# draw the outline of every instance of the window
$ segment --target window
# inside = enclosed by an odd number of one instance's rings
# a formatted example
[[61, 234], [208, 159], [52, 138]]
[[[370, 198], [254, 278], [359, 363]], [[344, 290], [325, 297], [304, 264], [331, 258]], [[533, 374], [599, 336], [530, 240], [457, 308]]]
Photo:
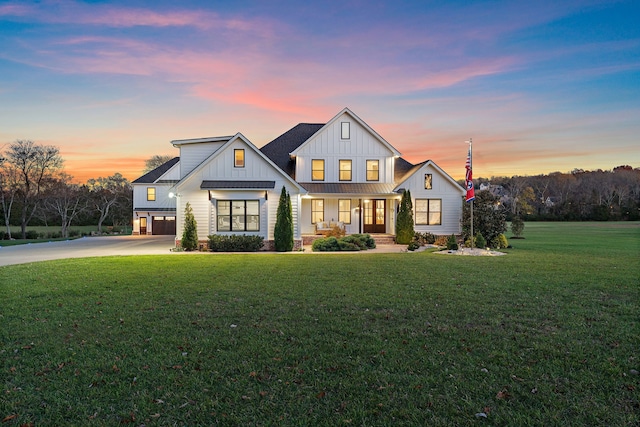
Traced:
[[378, 181], [379, 179], [379, 161], [377, 160], [367, 160], [366, 163], [366, 177], [367, 181]]
[[350, 122], [341, 122], [341, 139], [345, 140], [350, 139]]
[[324, 181], [324, 160], [320, 159], [316, 159], [312, 160], [312, 181]]
[[442, 204], [441, 199], [416, 199], [415, 204], [415, 222], [419, 225], [441, 225], [442, 209]]
[[245, 165], [245, 150], [243, 149], [234, 149], [234, 167], [243, 168]]
[[432, 174], [425, 174], [425, 179], [424, 186], [425, 189], [430, 190], [432, 189]]
[[346, 224], [351, 224], [351, 199], [339, 199], [338, 220]]
[[259, 231], [260, 218], [259, 213], [260, 208], [258, 200], [219, 200], [217, 203], [217, 217], [218, 231]]
[[155, 201], [156, 199], [156, 191], [155, 187], [147, 187], [147, 201]]
[[339, 180], [342, 181], [351, 181], [352, 179], [352, 160], [339, 160]]
[[316, 224], [316, 223], [324, 221], [324, 199], [311, 199], [311, 220], [312, 224]]

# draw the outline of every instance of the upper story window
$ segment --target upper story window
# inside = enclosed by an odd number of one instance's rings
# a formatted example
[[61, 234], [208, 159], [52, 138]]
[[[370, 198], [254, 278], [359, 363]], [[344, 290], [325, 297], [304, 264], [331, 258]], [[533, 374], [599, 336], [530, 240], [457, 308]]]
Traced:
[[367, 181], [379, 181], [379, 160], [367, 160], [366, 163], [366, 177]]
[[154, 187], [147, 187], [147, 201], [155, 201], [156, 199], [156, 188]]
[[342, 181], [351, 181], [352, 179], [352, 160], [339, 160], [339, 180]]
[[432, 174], [425, 174], [424, 188], [428, 190], [431, 190], [432, 188]]
[[345, 140], [350, 139], [350, 122], [341, 122], [341, 139]]
[[243, 149], [234, 149], [234, 167], [241, 168], [245, 167], [245, 150]]
[[325, 177], [325, 161], [322, 159], [313, 159], [312, 162], [312, 181], [324, 181]]

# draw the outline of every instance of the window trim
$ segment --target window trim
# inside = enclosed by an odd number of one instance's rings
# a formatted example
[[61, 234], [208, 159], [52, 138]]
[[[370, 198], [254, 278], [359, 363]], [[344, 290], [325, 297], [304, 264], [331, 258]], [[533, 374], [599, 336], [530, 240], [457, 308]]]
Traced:
[[[325, 160], [323, 159], [312, 159], [311, 164], [311, 177], [312, 181], [324, 181], [325, 179]], [[322, 166], [322, 169], [314, 169], [314, 163], [316, 162], [321, 162]], [[314, 172], [318, 172], [321, 171], [322, 173], [322, 177], [321, 179], [317, 178], [314, 178]]]
[[[234, 167], [237, 168], [244, 168], [246, 163], [245, 160], [245, 150], [243, 149], [234, 149]], [[241, 154], [241, 159], [238, 158], [238, 154]]]
[[[315, 224], [319, 222], [324, 222], [324, 209], [325, 205], [324, 203], [324, 199], [311, 199], [311, 224]], [[322, 204], [322, 210], [320, 211], [315, 205], [319, 200]], [[322, 217], [323, 218], [319, 219], [315, 216], [320, 212], [322, 213]]]
[[[248, 199], [244, 200], [240, 199], [220, 199], [216, 201], [216, 232], [235, 232], [239, 231], [250, 232], [260, 232], [260, 227], [261, 223], [260, 216], [260, 200], [256, 199]], [[233, 213], [233, 206], [234, 202], [243, 202], [244, 208], [244, 215], [236, 215], [245, 218], [243, 222], [244, 226], [243, 228], [234, 228], [234, 223], [232, 220], [235, 215]], [[229, 214], [220, 215], [220, 202], [229, 202]], [[257, 215], [255, 214], [248, 215], [247, 212], [248, 208], [247, 203], [257, 203]], [[248, 217], [255, 217], [257, 226], [257, 229], [250, 229], [248, 226], [249, 222]], [[220, 224], [221, 218], [228, 218], [228, 229], [221, 229]]]
[[[376, 159], [370, 159], [366, 160], [366, 181], [380, 181], [380, 160]], [[376, 179], [370, 179], [369, 177], [369, 173], [371, 172], [376, 172]], [[370, 162], [372, 166], [374, 164], [378, 167], [375, 169], [370, 169]]]
[[433, 174], [429, 173], [428, 172], [425, 176], [424, 186], [426, 190], [432, 190], [433, 188]]
[[[353, 172], [352, 163], [353, 163], [351, 159], [340, 159], [339, 162], [339, 181], [352, 181]], [[343, 179], [342, 174], [343, 171], [348, 172], [349, 176], [349, 178], [347, 179]], [[343, 161], [344, 163], [349, 165], [349, 169], [342, 169]]]
[[[351, 199], [338, 199], [338, 220], [344, 223], [345, 224], [351, 224], [352, 221], [351, 216]], [[345, 202], [349, 203], [347, 209], [342, 209], [341, 211], [341, 202]], [[344, 214], [348, 215], [348, 220], [344, 220], [340, 215]]]
[[350, 140], [350, 122], [341, 122], [341, 140]]
[[156, 187], [147, 187], [147, 201], [156, 201], [157, 197]]
[[[442, 225], [442, 199], [436, 198], [416, 198], [414, 207], [415, 223], [417, 225], [429, 225], [433, 226], [438, 225]], [[438, 201], [440, 208], [438, 211], [433, 211], [433, 213], [439, 213], [439, 222], [435, 223], [430, 223], [431, 207], [431, 201]], [[426, 201], [427, 209], [426, 211], [418, 211], [419, 201]], [[421, 212], [422, 214], [426, 214], [426, 222], [418, 222], [419, 217], [418, 212]]]

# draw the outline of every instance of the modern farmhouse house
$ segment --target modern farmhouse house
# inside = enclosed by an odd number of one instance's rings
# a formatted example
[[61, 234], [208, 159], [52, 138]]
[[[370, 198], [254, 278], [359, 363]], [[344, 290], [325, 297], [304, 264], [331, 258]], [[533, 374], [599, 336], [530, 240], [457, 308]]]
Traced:
[[178, 140], [170, 142], [180, 150], [180, 155], [134, 181], [134, 234], [175, 234], [178, 241], [181, 237], [185, 205], [190, 202], [198, 227], [198, 238], [204, 242], [210, 234], [246, 234], [263, 236], [268, 249], [273, 236], [279, 198], [283, 186], [290, 193], [292, 206], [296, 247], [300, 247], [303, 236], [320, 234], [334, 226], [342, 227], [347, 234], [358, 233], [395, 234], [395, 220], [402, 192], [409, 189], [413, 199], [415, 230], [440, 235], [459, 233], [464, 189], [445, 172], [430, 160], [414, 165], [401, 158], [397, 150], [349, 109], [345, 108], [325, 124], [299, 124], [259, 149], [240, 133], [231, 136]]

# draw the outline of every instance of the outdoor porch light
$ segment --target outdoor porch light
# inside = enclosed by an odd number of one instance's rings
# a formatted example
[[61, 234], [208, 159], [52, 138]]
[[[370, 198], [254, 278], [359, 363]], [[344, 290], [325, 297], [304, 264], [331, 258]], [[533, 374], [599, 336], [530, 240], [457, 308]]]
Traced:
[[182, 195], [173, 192], [169, 192], [168, 196], [169, 198], [173, 198], [181, 196]]

